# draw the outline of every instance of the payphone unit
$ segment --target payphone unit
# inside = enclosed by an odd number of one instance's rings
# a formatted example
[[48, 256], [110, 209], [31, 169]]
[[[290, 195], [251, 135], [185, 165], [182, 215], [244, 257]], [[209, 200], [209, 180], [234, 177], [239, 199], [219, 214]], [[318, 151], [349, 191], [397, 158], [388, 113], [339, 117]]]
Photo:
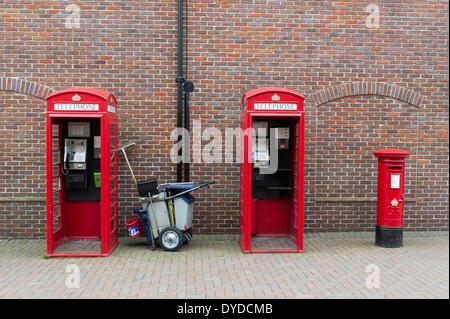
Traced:
[[117, 205], [117, 102], [113, 95], [100, 90], [87, 88], [74, 88], [53, 93], [47, 97], [47, 134], [46, 138], [47, 152], [47, 255], [51, 257], [96, 256], [108, 256], [118, 244]]
[[86, 170], [86, 151], [87, 143], [86, 139], [78, 139], [66, 138], [65, 141], [64, 165], [64, 169], [67, 174], [67, 170]]
[[64, 154], [64, 161], [63, 165], [62, 174], [66, 176], [66, 183], [67, 189], [87, 189], [86, 158], [86, 149], [87, 143], [86, 139], [65, 139]]
[[304, 126], [303, 95], [287, 89], [279, 88], [261, 88], [245, 93], [243, 99], [243, 111], [241, 119], [241, 128], [245, 137], [241, 140], [241, 151], [243, 155], [241, 162], [240, 221], [240, 244], [243, 252], [299, 252], [303, 250], [303, 156]]
[[66, 176], [66, 186], [68, 190], [77, 189], [87, 189], [87, 175], [86, 171], [87, 167], [86, 162], [87, 145], [88, 143], [86, 137], [89, 137], [90, 133], [90, 122], [67, 122], [67, 138], [64, 139], [64, 154], [63, 159], [62, 174]]

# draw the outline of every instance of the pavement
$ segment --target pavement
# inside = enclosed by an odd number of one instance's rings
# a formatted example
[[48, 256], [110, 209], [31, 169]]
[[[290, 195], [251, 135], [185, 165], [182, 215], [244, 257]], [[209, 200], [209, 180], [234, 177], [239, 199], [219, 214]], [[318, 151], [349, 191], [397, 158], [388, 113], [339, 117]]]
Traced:
[[152, 252], [143, 238], [120, 238], [120, 246], [107, 258], [45, 258], [46, 240], [0, 240], [0, 298], [141, 298], [164, 299], [229, 298], [254, 299], [265, 298], [288, 299], [311, 298], [327, 299], [346, 298], [357, 299], [380, 298], [449, 298], [449, 232], [404, 232], [404, 247], [391, 249], [374, 246], [374, 233], [317, 233], [305, 235], [304, 253], [242, 254], [235, 235], [194, 235], [193, 241], [176, 252], [166, 252], [160, 249]]

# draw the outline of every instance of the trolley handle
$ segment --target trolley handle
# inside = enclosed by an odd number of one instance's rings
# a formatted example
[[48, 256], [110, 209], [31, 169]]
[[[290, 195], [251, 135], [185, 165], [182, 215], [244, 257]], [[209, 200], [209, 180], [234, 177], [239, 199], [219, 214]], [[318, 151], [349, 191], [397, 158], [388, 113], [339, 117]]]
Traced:
[[199, 185], [196, 187], [186, 190], [175, 195], [168, 197], [164, 199], [167, 200], [177, 197], [195, 190], [205, 186], [211, 187], [210, 185], [215, 183], [215, 181], [211, 181], [213, 182], [204, 182], [203, 184]]

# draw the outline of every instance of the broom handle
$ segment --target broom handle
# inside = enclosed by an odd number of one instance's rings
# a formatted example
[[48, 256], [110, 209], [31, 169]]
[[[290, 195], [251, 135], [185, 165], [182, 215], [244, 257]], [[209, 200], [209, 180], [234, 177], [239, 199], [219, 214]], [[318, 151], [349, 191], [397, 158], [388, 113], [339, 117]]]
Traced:
[[131, 166], [128, 159], [125, 151], [123, 147], [122, 149], [121, 149], [127, 163], [131, 173], [133, 179], [135, 183], [136, 185], [137, 183], [136, 179], [135, 177]]

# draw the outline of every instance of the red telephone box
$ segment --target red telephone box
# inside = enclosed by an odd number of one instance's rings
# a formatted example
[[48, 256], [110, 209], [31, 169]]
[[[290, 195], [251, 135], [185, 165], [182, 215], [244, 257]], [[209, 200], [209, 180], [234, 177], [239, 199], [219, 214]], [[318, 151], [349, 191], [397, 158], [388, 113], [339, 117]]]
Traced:
[[99, 89], [85, 88], [72, 88], [55, 92], [47, 97], [46, 128], [46, 156], [47, 206], [47, 257], [78, 257], [105, 256], [110, 255], [118, 244], [117, 169], [117, 104], [115, 96]]
[[404, 200], [404, 186], [405, 164], [405, 158], [409, 156], [409, 152], [397, 149], [385, 149], [374, 152], [374, 155], [378, 157], [378, 189], [376, 237], [376, 245], [389, 248], [403, 247], [403, 222]]
[[260, 253], [265, 252], [303, 252], [303, 246], [304, 148], [304, 96], [294, 91], [282, 88], [269, 87], [252, 90], [244, 94], [242, 101], [243, 109], [241, 120], [241, 128], [243, 132], [241, 138], [240, 193], [240, 246], [244, 252]]

